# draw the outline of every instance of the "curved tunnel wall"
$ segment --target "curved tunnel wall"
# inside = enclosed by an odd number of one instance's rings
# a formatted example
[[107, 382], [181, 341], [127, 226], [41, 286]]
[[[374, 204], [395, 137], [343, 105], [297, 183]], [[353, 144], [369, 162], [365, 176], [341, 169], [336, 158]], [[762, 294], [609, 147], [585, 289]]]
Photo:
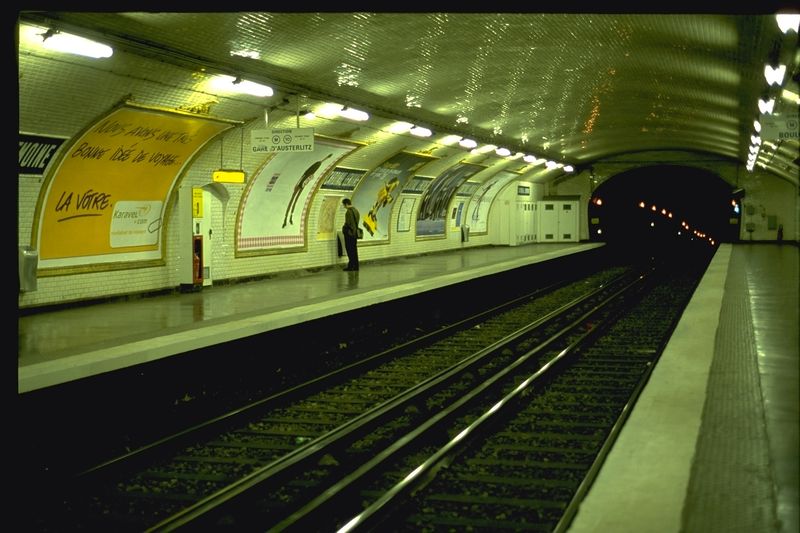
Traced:
[[[155, 60], [121, 52], [104, 64], [75, 57], [53, 59], [20, 47], [19, 54], [19, 132], [68, 144], [70, 140], [122, 101], [235, 121], [240, 124], [207, 143], [185, 168], [166, 202], [161, 238], [163, 256], [160, 261], [115, 269], [85, 268], [68, 271], [40, 272], [36, 291], [20, 291], [18, 307], [23, 308], [174, 289], [182, 283], [182, 267], [191, 248], [186, 244], [179, 198], [193, 189], [210, 190], [209, 213], [214, 234], [210, 255], [214, 281], [245, 279], [295, 270], [323, 268], [340, 263], [335, 238], [318, 236], [320, 226], [331, 223], [320, 219], [326, 201], [354, 191], [326, 192], [318, 187], [309, 198], [306, 223], [305, 245], [302, 249], [252, 255], [236, 253], [236, 227], [245, 185], [212, 183], [212, 172], [221, 168], [242, 169], [250, 179], [264, 166], [265, 156], [245, 151], [252, 130], [265, 128], [265, 114], [271, 127], [296, 128], [299, 119], [289, 105], [194, 91], [193, 72]], [[505, 173], [510, 176], [487, 210], [485, 231], [472, 231], [466, 243], [450, 216], [454, 207], [469, 201], [456, 195], [448, 208], [444, 235], [433, 237], [419, 236], [412, 222], [407, 231], [403, 218], [410, 215], [402, 206], [413, 205], [410, 214], [413, 222], [421, 196], [399, 191], [386, 222], [391, 232], [386, 242], [370, 243], [359, 248], [362, 261], [487, 245], [515, 244], [508, 235], [508, 211], [517, 199], [517, 182], [531, 186], [530, 201], [556, 195], [579, 196], [581, 205], [586, 207], [594, 187], [589, 168], [553, 181], [561, 172], [490, 154], [472, 154], [457, 146], [385, 132], [389, 120], [376, 117], [368, 123], [320, 119], [299, 126], [313, 126], [318, 136], [357, 145], [358, 149], [337, 162], [337, 167], [370, 171], [403, 152], [431, 159], [414, 174], [433, 179], [462, 162], [481, 168], [466, 179], [475, 187]], [[18, 245], [32, 245], [39, 214], [39, 203], [50, 167], [39, 173], [20, 173], [18, 184]], [[782, 191], [773, 192], [774, 177], [756, 174], [752, 175], [763, 187], [768, 211], [774, 198], [786, 198]], [[797, 234], [797, 201], [783, 207], [787, 237]], [[581, 208], [580, 241], [589, 238], [586, 210]], [[333, 228], [341, 227], [343, 212], [334, 213]], [[740, 177], [719, 173], [731, 184]], [[619, 169], [612, 166], [605, 176]]]

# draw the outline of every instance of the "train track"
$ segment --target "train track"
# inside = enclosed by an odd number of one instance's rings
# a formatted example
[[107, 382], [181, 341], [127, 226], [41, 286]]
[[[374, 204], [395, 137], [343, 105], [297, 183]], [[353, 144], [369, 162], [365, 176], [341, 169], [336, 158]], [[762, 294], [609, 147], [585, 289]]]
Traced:
[[[505, 519], [513, 525], [515, 513], [492, 486], [516, 493], [509, 476], [491, 472], [491, 467], [514, 471], [514, 459], [498, 459], [499, 450], [516, 450], [508, 456], [537, 457], [570, 479], [536, 475], [536, 459], [524, 459], [534, 479], [543, 479], [536, 521], [540, 526], [546, 516], [562, 521], [569, 516], [569, 501], [577, 498], [620, 419], [620, 401], [625, 408], [659, 352], [679, 311], [659, 312], [660, 331], [652, 334], [648, 347], [635, 347], [636, 357], [590, 358], [589, 340], [599, 345], [600, 334], [631, 301], [639, 301], [652, 276], [625, 269], [611, 269], [574, 283], [531, 294], [265, 399], [87, 471], [76, 480], [72, 494], [61, 496], [38, 520], [38, 530], [126, 531], [196, 529], [326, 531], [346, 525], [367, 527], [376, 522], [386, 531], [385, 518], [416, 504], [389, 528], [434, 531], [442, 527], [495, 527]], [[450, 493], [437, 488], [439, 469], [452, 476], [463, 444], [476, 442], [484, 428], [497, 425], [496, 416], [486, 417], [487, 411], [509, 413], [509, 407], [491, 409], [500, 402], [533, 406], [533, 419], [517, 422], [519, 429], [500, 430], [485, 440], [500, 439], [493, 451], [477, 451]], [[513, 442], [518, 435], [536, 442], [561, 438], [561, 447], [552, 443], [533, 446]], [[677, 300], [673, 307], [682, 310], [691, 293], [676, 291], [683, 297], [655, 299], [661, 303]], [[579, 372], [587, 382], [577, 385], [561, 382], [572, 372]], [[617, 390], [613, 400], [589, 400], [602, 394], [603, 386]], [[541, 430], [543, 416], [562, 432]], [[611, 385], [590, 384], [592, 377], [603, 376]], [[546, 501], [546, 492], [561, 493], [561, 501]], [[477, 509], [482, 518], [470, 519], [464, 508]], [[517, 497], [518, 508], [530, 509], [530, 501]], [[518, 387], [532, 378], [537, 386]], [[579, 386], [582, 396], [567, 392]], [[576, 403], [586, 412], [575, 415]], [[579, 456], [573, 463], [564, 458]]]

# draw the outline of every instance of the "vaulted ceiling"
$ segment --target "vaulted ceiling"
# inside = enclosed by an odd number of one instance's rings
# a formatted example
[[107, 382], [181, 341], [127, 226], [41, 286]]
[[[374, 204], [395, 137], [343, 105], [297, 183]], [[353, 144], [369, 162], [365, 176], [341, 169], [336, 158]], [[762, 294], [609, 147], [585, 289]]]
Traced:
[[[776, 98], [774, 113], [797, 113], [797, 104], [781, 97], [781, 88], [766, 84], [764, 66], [772, 60], [788, 65], [783, 85], [797, 93], [799, 40], [795, 31], [782, 34], [772, 13], [760, 15], [710, 14], [541, 13], [353, 12], [180, 12], [30, 12], [21, 17], [82, 30], [85, 36], [95, 35], [118, 46], [159, 59], [233, 74], [271, 85], [281, 94], [335, 99], [379, 115], [419, 123], [438, 133], [453, 133], [584, 168], [599, 161], [642, 151], [693, 151], [746, 165], [759, 114], [758, 99]], [[798, 185], [798, 141], [764, 138], [757, 162], [781, 178]]]

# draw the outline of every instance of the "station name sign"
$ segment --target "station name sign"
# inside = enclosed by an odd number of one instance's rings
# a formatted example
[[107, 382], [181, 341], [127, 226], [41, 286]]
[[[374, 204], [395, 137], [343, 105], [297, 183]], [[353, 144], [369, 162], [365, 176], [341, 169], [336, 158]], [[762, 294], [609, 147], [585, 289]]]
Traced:
[[63, 144], [66, 138], [23, 133], [19, 133], [19, 165], [18, 170], [19, 174], [38, 176], [43, 176], [48, 165], [61, 145]]
[[310, 152], [314, 151], [314, 132], [313, 128], [284, 128], [282, 129], [271, 129], [253, 130], [251, 133], [251, 151], [254, 153], [279, 153]]

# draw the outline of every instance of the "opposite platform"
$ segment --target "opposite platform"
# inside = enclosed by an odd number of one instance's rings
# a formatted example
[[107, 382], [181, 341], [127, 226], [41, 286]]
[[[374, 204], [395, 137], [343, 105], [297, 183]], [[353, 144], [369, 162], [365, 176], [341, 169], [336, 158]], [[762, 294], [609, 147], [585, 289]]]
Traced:
[[570, 526], [569, 533], [593, 533], [609, 531], [620, 533], [794, 533], [800, 529], [799, 455], [800, 387], [798, 324], [798, 247], [790, 245], [756, 244], [722, 244], [715, 255], [597, 477]]
[[552, 259], [601, 247], [602, 243], [539, 243], [514, 247], [482, 247], [363, 263], [359, 272], [342, 272], [339, 268], [277, 276], [260, 281], [212, 286], [197, 292], [148, 297], [20, 316], [18, 326], [18, 392], [22, 393], [118, 369], [324, 317]]

